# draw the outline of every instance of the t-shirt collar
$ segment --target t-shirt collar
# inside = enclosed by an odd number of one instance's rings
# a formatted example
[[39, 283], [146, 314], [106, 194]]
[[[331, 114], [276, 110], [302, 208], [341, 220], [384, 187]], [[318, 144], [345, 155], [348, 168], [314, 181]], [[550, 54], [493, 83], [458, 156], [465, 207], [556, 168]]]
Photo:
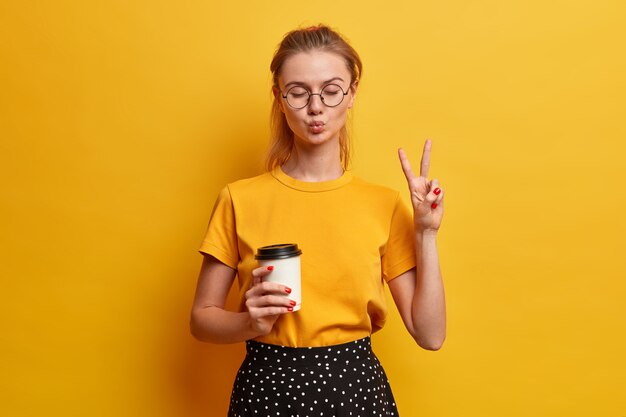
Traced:
[[298, 180], [287, 175], [279, 165], [271, 171], [271, 175], [281, 183], [293, 189], [309, 192], [317, 192], [328, 191], [340, 188], [350, 182], [353, 178], [352, 173], [345, 170], [341, 177], [333, 180], [317, 182], [309, 182]]

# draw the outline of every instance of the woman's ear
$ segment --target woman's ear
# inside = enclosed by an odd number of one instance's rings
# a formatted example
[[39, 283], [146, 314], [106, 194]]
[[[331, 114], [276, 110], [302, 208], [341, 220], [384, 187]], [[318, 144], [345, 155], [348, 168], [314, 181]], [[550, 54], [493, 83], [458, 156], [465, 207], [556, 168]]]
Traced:
[[284, 113], [283, 103], [282, 100], [280, 100], [281, 97], [280, 90], [275, 86], [272, 87], [272, 92], [276, 101], [277, 101], [279, 107], [282, 113]]
[[358, 84], [358, 80], [354, 82], [350, 85], [351, 94], [352, 92], [348, 106], [349, 109], [353, 107], [354, 101], [356, 97], [357, 90]]

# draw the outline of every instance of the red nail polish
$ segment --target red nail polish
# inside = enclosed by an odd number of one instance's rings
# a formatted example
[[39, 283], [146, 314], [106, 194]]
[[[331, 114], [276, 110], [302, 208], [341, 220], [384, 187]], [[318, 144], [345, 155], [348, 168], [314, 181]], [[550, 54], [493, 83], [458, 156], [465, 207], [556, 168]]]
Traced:
[[274, 266], [269, 266], [268, 265], [267, 270], [272, 271], [274, 270]]
[[436, 187], [438, 188], [435, 188], [433, 192], [434, 192], [435, 195], [439, 195], [441, 191], [440, 188]]
[[293, 311], [293, 307], [288, 307], [288, 311], [291, 312]]
[[297, 303], [293, 300], [290, 300], [290, 302], [291, 306], [295, 306], [296, 304]]
[[285, 290], [286, 293], [289, 294], [290, 294], [292, 290], [288, 287], [286, 287]]
[[432, 203], [431, 207], [433, 208], [431, 209], [436, 209], [437, 208], [437, 204], [436, 203]]

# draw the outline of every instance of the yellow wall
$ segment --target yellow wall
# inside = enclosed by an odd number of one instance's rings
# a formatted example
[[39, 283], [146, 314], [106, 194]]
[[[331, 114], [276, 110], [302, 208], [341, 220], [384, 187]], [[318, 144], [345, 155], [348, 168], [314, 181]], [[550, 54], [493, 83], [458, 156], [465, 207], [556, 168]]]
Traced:
[[448, 305], [448, 337], [440, 352], [423, 351], [412, 342], [394, 312], [387, 327], [374, 338], [375, 347], [389, 375], [403, 416], [443, 417], [524, 416], [626, 416], [626, 353], [625, 158], [625, 8], [623, 1], [433, 1], [373, 2], [370, 8], [363, 1], [271, 2], [76, 1], [30, 2], [5, 0], [0, 7], [0, 168], [1, 172], [0, 409], [1, 416], [223, 416], [244, 345], [214, 346], [197, 343], [188, 332], [188, 319], [201, 257], [197, 252], [217, 191], [229, 181], [259, 173], [267, 138], [270, 56], [283, 33], [301, 24], [325, 22], [345, 33], [363, 57], [365, 69], [354, 117], [355, 156], [353, 166], [356, 175], [399, 189], [406, 187], [394, 150], [404, 146], [417, 164], [424, 138], [433, 138], [432, 175], [440, 178], [446, 191], [446, 211], [439, 241]]

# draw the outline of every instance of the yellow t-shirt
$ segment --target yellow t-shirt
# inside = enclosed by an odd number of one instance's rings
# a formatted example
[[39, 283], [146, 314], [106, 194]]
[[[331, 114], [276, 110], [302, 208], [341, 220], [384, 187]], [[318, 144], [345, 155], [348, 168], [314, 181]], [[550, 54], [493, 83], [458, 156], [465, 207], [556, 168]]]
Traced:
[[251, 286], [251, 270], [259, 266], [254, 256], [258, 247], [281, 243], [296, 243], [301, 250], [302, 306], [300, 310], [280, 316], [269, 335], [256, 338], [260, 342], [296, 347], [315, 347], [344, 343], [367, 336], [383, 327], [387, 314], [384, 283], [415, 267], [415, 238], [412, 215], [400, 198], [398, 192], [385, 187], [368, 183], [346, 172], [339, 179], [322, 182], [305, 182], [289, 177], [278, 167], [272, 171], [255, 177], [234, 182], [222, 189], [215, 204], [205, 237], [199, 251], [213, 256], [223, 263], [237, 270], [240, 287], [240, 311], [245, 311], [245, 293]]

